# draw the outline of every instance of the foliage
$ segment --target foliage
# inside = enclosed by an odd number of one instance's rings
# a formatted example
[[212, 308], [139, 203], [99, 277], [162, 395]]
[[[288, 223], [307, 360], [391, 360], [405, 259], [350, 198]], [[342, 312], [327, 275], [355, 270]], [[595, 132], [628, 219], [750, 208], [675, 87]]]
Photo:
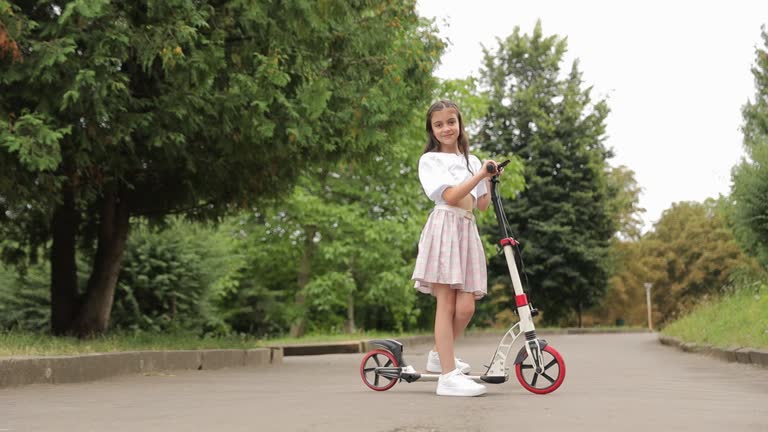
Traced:
[[50, 302], [48, 290], [49, 273], [45, 264], [36, 265], [26, 269], [24, 273], [20, 274], [15, 271], [0, 264], [0, 329], [21, 331], [42, 332], [48, 328], [50, 316]]
[[[603, 145], [608, 108], [604, 100], [592, 101], [590, 88], [582, 88], [583, 82], [576, 62], [565, 76], [561, 76], [560, 66], [566, 51], [565, 38], [544, 35], [538, 22], [531, 35], [521, 34], [519, 27], [507, 38], [499, 41], [495, 52], [486, 49], [482, 80], [491, 100], [478, 140], [482, 149], [494, 154], [513, 154], [524, 160], [526, 188], [512, 200], [506, 200], [505, 209], [514, 233], [522, 244], [527, 272], [532, 283], [531, 298], [543, 313], [545, 323], [572, 322], [574, 315], [579, 319], [583, 310], [595, 304], [605, 292], [607, 279], [606, 258], [610, 239], [618, 228], [606, 172], [606, 160], [611, 154]], [[494, 260], [491, 269], [492, 283], [505, 283], [506, 264], [500, 260]]]
[[756, 90], [754, 100], [747, 103], [742, 110], [744, 120], [743, 124], [745, 159], [732, 169], [732, 188], [731, 192], [733, 229], [741, 245], [759, 260], [764, 269], [768, 269], [768, 66], [768, 32], [763, 28], [763, 47], [756, 49], [756, 63], [752, 70], [755, 80]]
[[145, 224], [137, 226], [128, 245], [115, 296], [111, 327], [118, 330], [147, 331], [159, 333], [174, 331], [187, 331], [228, 333], [227, 327], [218, 319], [211, 303], [211, 297], [215, 295], [218, 284], [236, 270], [243, 260], [235, 250], [232, 239], [220, 231], [178, 220], [172, 220], [168, 227], [150, 227]]
[[[487, 92], [484, 92], [478, 88], [478, 80], [473, 77], [462, 79], [442, 80], [435, 92], [435, 99], [446, 99], [455, 103], [460, 108], [465, 129], [470, 138], [477, 133], [481, 124], [482, 119], [487, 113], [490, 102]], [[473, 151], [478, 149], [472, 148]]]
[[607, 180], [610, 198], [608, 204], [614, 219], [618, 221], [618, 229], [617, 238], [625, 240], [638, 240], [642, 234], [642, 221], [641, 214], [645, 212], [645, 209], [639, 206], [639, 200], [642, 189], [635, 179], [635, 173], [627, 167], [622, 165], [618, 167], [611, 167], [607, 172]]
[[727, 287], [729, 279], [736, 270], [746, 271], [754, 267], [754, 262], [744, 255], [726, 226], [719, 203], [710, 199], [702, 203], [677, 203], [663, 213], [653, 232], [649, 236], [649, 240], [657, 242], [656, 255], [664, 264], [660, 280], [651, 280], [654, 284], [653, 300], [660, 312], [659, 322], [661, 324], [685, 314], [697, 303]]
[[238, 288], [223, 298], [224, 309], [231, 310], [239, 303], [244, 307], [228, 319], [238, 331], [254, 331], [259, 334], [279, 334], [288, 330], [289, 324], [300, 322], [308, 327], [297, 331], [299, 335], [305, 331], [354, 330], [355, 327], [404, 330], [413, 326], [417, 312], [413, 307], [415, 293], [409, 282], [420, 225], [423, 205], [417, 201], [421, 194], [415, 174], [415, 155], [421, 148], [400, 135], [393, 133], [387, 158], [378, 158], [366, 164], [339, 163], [308, 172], [300, 178], [293, 194], [278, 208], [266, 208], [242, 217], [243, 229], [248, 235], [243, 242], [248, 262], [238, 279]]
[[760, 272], [759, 267], [752, 258], [744, 254], [737, 245], [724, 219], [723, 201], [709, 199], [703, 203], [691, 202], [676, 203], [664, 212], [652, 231], [637, 241], [619, 241], [613, 245], [613, 252], [616, 256], [614, 272], [610, 281], [611, 287], [605, 299], [595, 311], [597, 319], [605, 323], [620, 319], [631, 325], [647, 325], [645, 283], [652, 283], [653, 323], [655, 327], [663, 326], [689, 313], [696, 305], [709, 299], [727, 293], [737, 275], [751, 275], [758, 278]]
[[[264, 2], [173, 0], [161, 2], [0, 2], [0, 227], [5, 261], [23, 262], [52, 240], [52, 260], [53, 331], [99, 332], [105, 330], [131, 215], [161, 220], [168, 213], [183, 213], [194, 218], [211, 218], [238, 208], [261, 205], [290, 191], [295, 179], [313, 165], [370, 159], [387, 147], [390, 131], [402, 127], [416, 101], [429, 94], [433, 84], [431, 72], [443, 48], [432, 27], [415, 14], [415, 1], [328, 1]], [[93, 257], [86, 292], [80, 290], [74, 256], [76, 242]]]

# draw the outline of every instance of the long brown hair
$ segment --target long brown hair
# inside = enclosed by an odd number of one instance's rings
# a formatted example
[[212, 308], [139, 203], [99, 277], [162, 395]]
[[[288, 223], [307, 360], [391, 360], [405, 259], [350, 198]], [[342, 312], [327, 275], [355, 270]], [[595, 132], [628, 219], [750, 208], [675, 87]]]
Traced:
[[442, 99], [432, 104], [428, 110], [426, 116], [426, 130], [428, 137], [426, 145], [424, 149], [423, 154], [430, 152], [436, 152], [440, 150], [439, 143], [432, 130], [431, 119], [434, 112], [449, 108], [456, 110], [459, 123], [459, 136], [457, 140], [458, 147], [465, 157], [468, 170], [472, 172], [468, 159], [469, 153], [468, 149], [469, 145], [467, 135], [464, 129], [464, 125], [461, 113], [457, 105], [453, 102], [448, 100]]

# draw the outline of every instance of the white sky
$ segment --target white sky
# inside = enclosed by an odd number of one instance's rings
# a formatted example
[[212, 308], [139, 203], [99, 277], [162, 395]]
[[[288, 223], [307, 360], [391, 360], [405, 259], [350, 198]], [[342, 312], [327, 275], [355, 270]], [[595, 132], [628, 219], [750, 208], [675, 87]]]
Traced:
[[741, 108], [749, 100], [754, 100], [755, 87], [751, 69], [755, 61], [755, 48], [762, 45], [761, 26], [768, 24], [768, 0], [694, 1], [672, 0], [668, 1], [650, 0], [638, 2], [583, 0], [417, 0], [420, 16], [434, 18], [442, 36], [451, 42], [436, 73], [441, 78], [464, 78], [470, 75], [478, 77], [483, 58], [482, 45], [493, 51], [498, 45], [496, 38], [506, 38], [518, 25], [522, 33], [531, 34], [537, 19], [541, 19], [544, 35], [567, 37], [568, 53], [562, 66], [567, 72], [574, 59], [578, 58], [585, 86], [594, 86], [593, 99], [606, 97], [611, 111], [607, 119], [607, 144], [616, 154], [610, 165], [625, 165], [634, 171], [636, 180], [643, 189], [639, 204], [647, 210], [644, 217], [646, 231], [673, 202], [703, 200], [730, 192], [730, 170], [742, 158]]

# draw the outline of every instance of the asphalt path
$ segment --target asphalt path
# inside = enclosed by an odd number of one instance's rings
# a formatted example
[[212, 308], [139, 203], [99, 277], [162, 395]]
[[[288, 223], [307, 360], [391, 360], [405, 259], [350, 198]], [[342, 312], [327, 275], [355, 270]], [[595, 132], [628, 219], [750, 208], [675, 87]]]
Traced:
[[[661, 345], [654, 334], [592, 334], [544, 336], [563, 356], [567, 367], [565, 382], [555, 393], [537, 396], [523, 389], [513, 374], [507, 383], [489, 386], [487, 395], [475, 398], [436, 397], [434, 382], [399, 383], [387, 392], [374, 392], [364, 385], [358, 372], [362, 354], [286, 357], [282, 365], [212, 371], [185, 371], [162, 374], [123, 376], [91, 383], [56, 385], [36, 385], [0, 390], [0, 431], [335, 431], [427, 432], [432, 431], [508, 431], [523, 428], [541, 431], [691, 431], [768, 432], [768, 368], [723, 361]], [[474, 337], [460, 342], [459, 355], [479, 371], [495, 351], [499, 337]], [[405, 358], [421, 371], [429, 345], [420, 345], [405, 350]]]

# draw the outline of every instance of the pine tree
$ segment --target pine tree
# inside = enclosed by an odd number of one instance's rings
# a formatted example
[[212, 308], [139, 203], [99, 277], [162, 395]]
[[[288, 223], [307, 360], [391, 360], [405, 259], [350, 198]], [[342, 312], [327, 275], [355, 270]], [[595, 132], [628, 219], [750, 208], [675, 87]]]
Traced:
[[[495, 52], [486, 51], [482, 79], [490, 94], [491, 102], [480, 135], [482, 148], [494, 154], [515, 154], [525, 163], [525, 190], [513, 199], [506, 200], [505, 209], [514, 233], [522, 244], [525, 266], [531, 285], [531, 296], [535, 306], [543, 310], [543, 318], [550, 323], [565, 322], [575, 315], [580, 326], [582, 311], [596, 303], [606, 290], [607, 279], [606, 262], [609, 241], [618, 228], [610, 206], [610, 196], [606, 175], [607, 167], [606, 160], [612, 153], [604, 147], [605, 131], [604, 122], [609, 110], [605, 101], [592, 101], [591, 88], [583, 88], [583, 81], [576, 61], [566, 76], [561, 76], [560, 66], [567, 48], [565, 39], [554, 36], [545, 37], [539, 22], [531, 35], [521, 34], [518, 27], [506, 40], [500, 40]], [[503, 279], [507, 269], [502, 261], [496, 261], [490, 273]]]

